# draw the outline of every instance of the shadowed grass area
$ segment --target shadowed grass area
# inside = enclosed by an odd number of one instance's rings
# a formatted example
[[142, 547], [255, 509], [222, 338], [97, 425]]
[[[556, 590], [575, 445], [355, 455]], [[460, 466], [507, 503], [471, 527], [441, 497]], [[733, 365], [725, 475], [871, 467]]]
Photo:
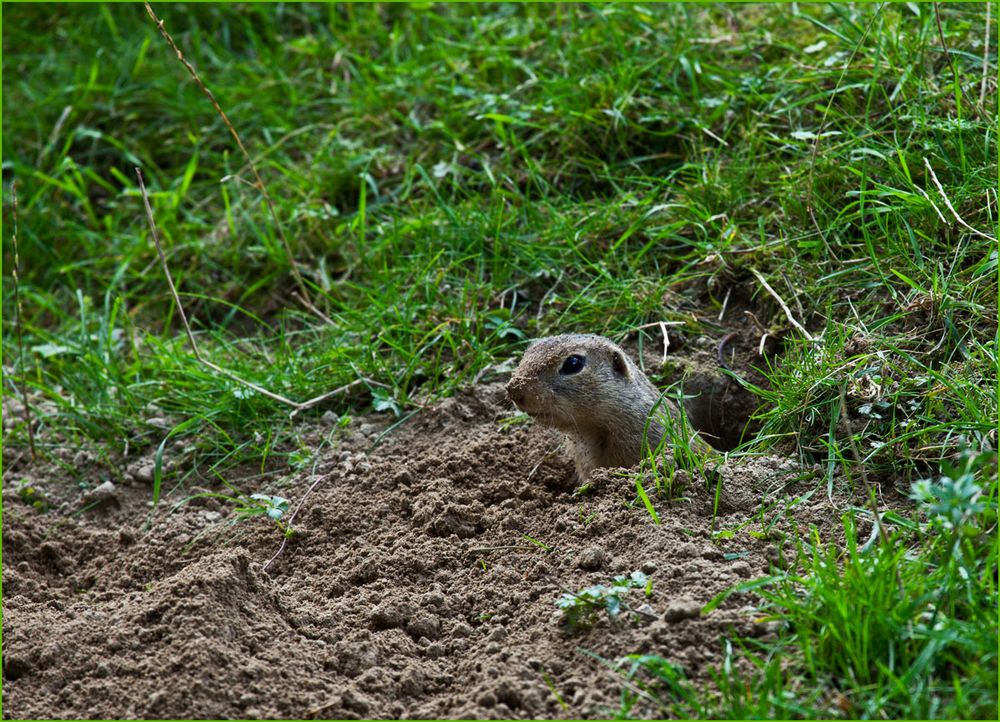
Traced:
[[[377, 411], [401, 416], [503, 368], [527, 337], [580, 330], [623, 337], [644, 324], [672, 319], [680, 336], [720, 335], [717, 317], [731, 295], [754, 313], [761, 333], [781, 340], [781, 356], [761, 356], [755, 451], [776, 444], [855, 482], [907, 485], [931, 476], [965, 444], [989, 452], [997, 443], [997, 12], [987, 24], [985, 4], [791, 5], [180, 5], [157, 7], [165, 26], [232, 120], [264, 178], [295, 258], [289, 258], [230, 133], [160, 37], [141, 5], [4, 5], [4, 191], [16, 177], [26, 364], [18, 360], [9, 272], [3, 284], [5, 394], [14, 395], [23, 377], [31, 391], [43, 455], [69, 446], [99, 446], [107, 455], [163, 443], [190, 450], [179, 483], [205, 479], [236, 463], [299, 454], [290, 410], [197, 364], [186, 343], [146, 225], [133, 168], [142, 167], [172, 272], [203, 349], [214, 362], [283, 395], [302, 401], [361, 378], [365, 382], [299, 416]], [[873, 714], [890, 697], [899, 716], [979, 715], [973, 693], [997, 663], [972, 661], [984, 640], [970, 627], [944, 663], [912, 673], [936, 681], [910, 705], [878, 685], [911, 685], [915, 678], [850, 676], [849, 669], [810, 662], [808, 687], [837, 679], [868, 701], [848, 702], [809, 692], [770, 665], [751, 685], [762, 706], [741, 707], [734, 692], [721, 707], [683, 709], [697, 714]], [[871, 562], [911, 590], [909, 555], [930, 563], [941, 550], [908, 530], [903, 554]], [[976, 550], [995, 553], [996, 473], [977, 472], [986, 506], [973, 526], [992, 540]], [[996, 603], [995, 565], [977, 569], [983, 587], [969, 592], [976, 613], [956, 613], [956, 630]], [[837, 595], [817, 545], [809, 579]], [[307, 282], [314, 309], [294, 294], [293, 263]], [[3, 439], [9, 448], [27, 444], [26, 428], [15, 423]], [[7, 231], [2, 249], [5, 270], [14, 262]], [[949, 692], [938, 683], [943, 669], [953, 673]], [[791, 324], [781, 302], [815, 341]]]

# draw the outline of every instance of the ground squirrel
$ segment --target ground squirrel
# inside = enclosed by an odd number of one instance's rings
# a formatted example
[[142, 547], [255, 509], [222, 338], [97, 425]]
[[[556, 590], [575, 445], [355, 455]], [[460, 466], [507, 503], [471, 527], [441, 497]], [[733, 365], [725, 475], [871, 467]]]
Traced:
[[[608, 339], [597, 335], [569, 334], [539, 339], [530, 344], [506, 388], [508, 397], [516, 406], [542, 424], [560, 429], [569, 435], [573, 444], [573, 454], [580, 481], [586, 481], [595, 467], [635, 466], [644, 455], [644, 432], [649, 448], [656, 448], [664, 434], [663, 417], [668, 414], [676, 421], [680, 416], [674, 403], [664, 397], [620, 347]], [[688, 443], [701, 449], [709, 449], [704, 441], [694, 434]], [[658, 412], [649, 419], [655, 405]]]

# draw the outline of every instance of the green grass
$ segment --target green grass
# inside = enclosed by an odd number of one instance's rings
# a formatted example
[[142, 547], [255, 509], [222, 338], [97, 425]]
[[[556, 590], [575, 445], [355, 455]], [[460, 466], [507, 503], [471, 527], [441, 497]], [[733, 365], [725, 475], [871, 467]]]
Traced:
[[914, 484], [913, 494], [926, 521], [919, 522], [888, 513], [883, 521], [891, 530], [890, 544], [858, 543], [855, 512], [843, 516], [846, 545], [820, 539], [815, 530], [797, 542], [796, 559], [789, 569], [739, 586], [737, 590], [753, 590], [764, 599], [762, 620], [782, 625], [777, 641], [739, 640], [754, 673], [734, 668], [732, 644], [728, 642], [723, 664], [707, 694], [698, 691], [676, 666], [659, 656], [631, 656], [625, 670], [632, 683], [632, 692], [624, 695], [620, 714], [625, 717], [640, 698], [651, 699], [662, 711], [689, 718], [825, 717], [915, 719], [993, 719], [996, 715], [997, 648], [997, 474], [996, 453], [963, 453], [958, 466], [945, 465], [942, 476]]
[[[32, 395], [43, 457], [67, 445], [96, 448], [113, 471], [118, 453], [164, 444], [189, 460], [168, 474], [171, 485], [208, 481], [241, 462], [298, 464], [297, 420], [326, 412], [408, 414], [512, 358], [527, 337], [583, 330], [620, 337], [652, 321], [680, 321], [671, 334], [720, 337], [716, 318], [728, 295], [780, 343], [780, 356], [760, 358], [757, 451], [776, 445], [826, 469], [825, 485], [843, 471], [862, 500], [873, 483], [907, 484], [932, 476], [966, 444], [988, 453], [997, 445], [997, 14], [987, 29], [984, 4], [942, 4], [940, 34], [933, 4], [540, 6], [194, 5], [157, 11], [229, 116], [260, 169], [315, 305], [332, 324], [297, 302], [290, 260], [228, 131], [161, 39], [140, 5], [6, 5], [3, 14], [3, 165], [5, 198], [16, 177], [26, 364], [15, 344], [9, 207], [3, 245], [4, 393], [14, 395], [24, 378]], [[908, 638], [890, 665], [885, 641], [917, 612], [905, 603], [946, 588], [950, 605], [961, 594], [940, 542], [912, 528], [897, 548], [842, 549], [811, 540], [794, 578], [774, 582], [765, 600], [789, 625], [778, 644], [812, 657], [792, 672], [765, 663], [738, 684], [722, 673], [716, 697], [696, 696], [684, 710], [725, 715], [866, 714], [973, 715], [996, 709], [996, 687], [981, 691], [997, 660], [975, 661], [996, 632], [978, 622], [996, 610], [995, 582], [962, 590], [963, 605], [949, 607], [947, 641]], [[156, 259], [133, 172], [142, 166], [170, 266], [204, 352], [212, 361], [270, 390], [301, 401], [360, 378], [351, 392], [289, 419], [289, 409], [212, 372], [193, 359]], [[865, 653], [828, 655], [840, 602], [852, 598], [867, 573], [885, 614], [873, 615]], [[996, 528], [985, 521], [970, 555], [996, 558]], [[817, 341], [808, 341], [757, 279], [759, 273]], [[996, 480], [984, 463], [973, 474], [994, 506]], [[8, 449], [28, 443], [23, 424], [4, 435]], [[776, 652], [748, 647], [732, 654], [765, 661]], [[916, 665], [933, 642], [946, 662]], [[848, 701], [842, 710], [823, 689], [832, 682]], [[903, 700], [898, 679], [918, 691]], [[983, 51], [990, 33], [982, 104]]]

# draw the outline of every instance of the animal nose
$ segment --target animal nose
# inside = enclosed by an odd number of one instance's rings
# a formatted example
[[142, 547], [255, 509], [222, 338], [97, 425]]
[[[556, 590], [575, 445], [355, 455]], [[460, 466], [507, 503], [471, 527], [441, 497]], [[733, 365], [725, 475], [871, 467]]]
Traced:
[[521, 379], [514, 378], [505, 386], [508, 398], [516, 405], [520, 405], [524, 401], [525, 393]]

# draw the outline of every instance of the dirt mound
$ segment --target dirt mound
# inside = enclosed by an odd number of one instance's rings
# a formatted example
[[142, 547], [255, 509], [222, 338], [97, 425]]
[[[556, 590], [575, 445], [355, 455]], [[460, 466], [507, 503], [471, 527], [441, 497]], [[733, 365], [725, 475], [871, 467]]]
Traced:
[[[633, 652], [660, 654], [681, 666], [694, 679], [706, 678], [727, 636], [765, 633], [765, 625], [754, 622], [748, 598], [735, 594], [706, 616], [699, 609], [719, 592], [766, 571], [797, 524], [815, 524], [832, 534], [839, 517], [809, 471], [779, 457], [760, 457], [721, 467], [723, 494], [718, 502], [703, 480], [691, 479], [681, 499], [658, 503], [659, 526], [637, 500], [633, 481], [611, 470], [598, 472], [591, 492], [574, 496], [573, 468], [556, 434], [519, 423], [500, 423], [508, 413], [499, 384], [478, 387], [418, 415], [373, 447], [383, 428], [370, 420], [352, 425], [311, 471], [266, 490], [297, 501], [315, 481], [319, 483], [294, 521], [296, 533], [266, 573], [261, 567], [282, 541], [274, 524], [262, 517], [234, 524], [228, 508], [205, 496], [171, 511], [168, 498], [149, 521], [149, 489], [139, 484], [117, 488], [112, 499], [86, 510], [38, 512], [9, 482], [4, 489], [3, 710], [4, 718], [437, 717], [547, 718], [608, 716], [617, 708], [623, 681], [605, 664]], [[649, 575], [651, 594], [633, 590], [628, 600], [642, 611], [631, 620], [603, 618], [590, 628], [567, 632], [555, 603], [560, 596], [635, 571]], [[656, 714], [639, 706], [632, 713]]]

